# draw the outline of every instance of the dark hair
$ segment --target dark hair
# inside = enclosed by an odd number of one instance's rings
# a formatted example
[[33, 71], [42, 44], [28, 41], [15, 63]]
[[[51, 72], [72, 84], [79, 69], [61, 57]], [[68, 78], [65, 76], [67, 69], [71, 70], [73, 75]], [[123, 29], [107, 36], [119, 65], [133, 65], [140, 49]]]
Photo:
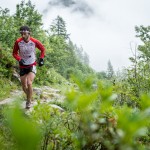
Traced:
[[30, 32], [30, 28], [27, 26], [21, 26], [20, 28], [20, 32], [25, 32], [26, 31]]

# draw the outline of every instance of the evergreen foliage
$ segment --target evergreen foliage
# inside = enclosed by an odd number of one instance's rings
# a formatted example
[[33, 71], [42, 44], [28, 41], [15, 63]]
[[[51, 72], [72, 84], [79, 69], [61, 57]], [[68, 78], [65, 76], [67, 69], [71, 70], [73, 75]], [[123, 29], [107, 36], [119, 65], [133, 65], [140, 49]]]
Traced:
[[112, 79], [114, 76], [114, 70], [110, 60], [108, 61], [107, 72], [107, 77], [108, 79]]

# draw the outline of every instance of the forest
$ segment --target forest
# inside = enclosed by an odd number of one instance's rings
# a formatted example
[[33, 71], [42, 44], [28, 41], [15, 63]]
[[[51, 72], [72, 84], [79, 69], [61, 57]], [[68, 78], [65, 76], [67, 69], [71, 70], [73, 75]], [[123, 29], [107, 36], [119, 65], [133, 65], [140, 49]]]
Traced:
[[[38, 71], [33, 85], [35, 89], [43, 89], [49, 87], [59, 89], [59, 94], [64, 96], [63, 101], [59, 101], [60, 97], [46, 103], [41, 102], [47, 95], [52, 98], [52, 95], [41, 90], [40, 94], [34, 95], [34, 98], [37, 103], [29, 113], [21, 108], [21, 102], [25, 99], [23, 94], [19, 97], [15, 97], [15, 101], [12, 105], [5, 104], [0, 106], [0, 149], [3, 150], [89, 150], [150, 150], [150, 91], [150, 26], [135, 26], [136, 37], [140, 39], [142, 44], [131, 48], [132, 56], [128, 59], [132, 62], [130, 66], [119, 71], [114, 71], [113, 67], [109, 59], [108, 64], [107, 71], [97, 72], [90, 67], [90, 58], [83, 48], [72, 42], [66, 26], [66, 22], [61, 16], [57, 16], [47, 30], [43, 29], [42, 16], [36, 9], [36, 6], [32, 4], [30, 0], [26, 2], [23, 0], [16, 6], [16, 11], [12, 16], [8, 8], [0, 8], [0, 102], [10, 97], [12, 92], [17, 90], [22, 91], [18, 75], [19, 70], [18, 63], [12, 56], [13, 46], [16, 39], [20, 37], [19, 28], [23, 25], [27, 25], [31, 28], [32, 36], [42, 42], [46, 49], [46, 55], [44, 59], [45, 64], [41, 67], [37, 66]], [[58, 109], [51, 106], [54, 104], [62, 109]], [[37, 60], [40, 52], [37, 50]]]

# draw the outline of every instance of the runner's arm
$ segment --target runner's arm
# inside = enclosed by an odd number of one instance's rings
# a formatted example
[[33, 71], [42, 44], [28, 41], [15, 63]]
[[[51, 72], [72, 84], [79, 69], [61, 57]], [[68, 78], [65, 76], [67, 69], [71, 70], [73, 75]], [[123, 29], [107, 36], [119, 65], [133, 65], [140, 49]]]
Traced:
[[18, 53], [19, 48], [17, 40], [14, 45], [13, 52], [13, 57], [18, 61], [22, 60], [21, 59], [21, 58]]
[[36, 47], [41, 51], [40, 56], [40, 58], [44, 58], [45, 54], [45, 48], [40, 41], [37, 40], [36, 43]]

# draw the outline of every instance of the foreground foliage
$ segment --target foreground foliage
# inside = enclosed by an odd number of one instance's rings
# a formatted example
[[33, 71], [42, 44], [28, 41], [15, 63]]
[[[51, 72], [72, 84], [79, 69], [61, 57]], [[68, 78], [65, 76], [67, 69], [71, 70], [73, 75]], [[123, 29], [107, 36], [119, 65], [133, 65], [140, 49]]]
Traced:
[[67, 149], [65, 150], [74, 149], [92, 150], [103, 149], [114, 150], [135, 149], [139, 150], [144, 149], [148, 149], [149, 145], [149, 115], [150, 99], [149, 95], [143, 95], [140, 99], [140, 108], [132, 108], [125, 105], [120, 106], [114, 104], [117, 99], [115, 92], [113, 94], [113, 88], [109, 85], [98, 83], [97, 89], [93, 89], [92, 84], [93, 80], [89, 78], [83, 82], [76, 80], [78, 83], [78, 89], [73, 89], [66, 93], [66, 98], [65, 102], [60, 105], [64, 110], [63, 112], [46, 104], [40, 104], [40, 100], [37, 106], [35, 106], [33, 111], [28, 115], [18, 109], [18, 105], [14, 108], [9, 108], [4, 109], [1, 113], [1, 119], [2, 121], [0, 131], [0, 141], [2, 149], [6, 149], [11, 146], [13, 150], [14, 149], [40, 149], [44, 150], [49, 149]]

